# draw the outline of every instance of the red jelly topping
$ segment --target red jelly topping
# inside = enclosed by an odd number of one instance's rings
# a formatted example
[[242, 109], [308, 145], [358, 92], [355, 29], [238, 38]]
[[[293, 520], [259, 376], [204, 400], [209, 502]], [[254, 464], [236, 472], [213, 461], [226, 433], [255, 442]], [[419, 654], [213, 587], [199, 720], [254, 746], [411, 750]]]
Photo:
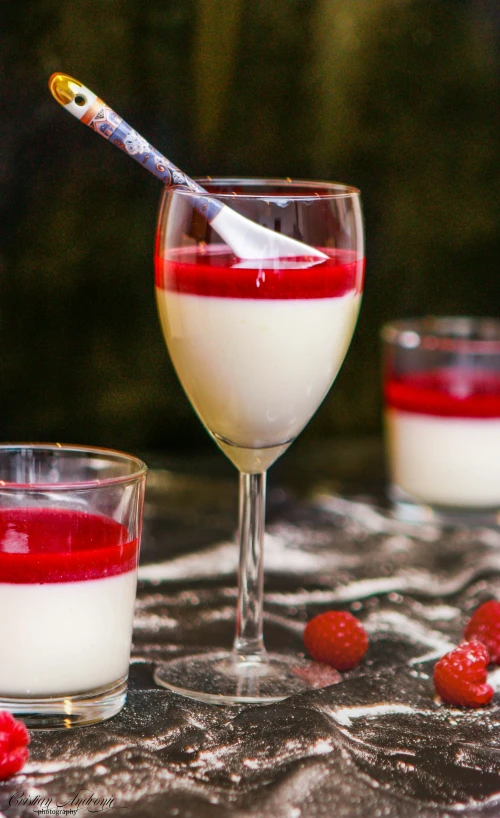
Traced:
[[79, 581], [103, 578], [123, 573], [136, 568], [138, 555], [138, 540], [131, 540], [125, 527], [110, 518], [72, 510], [41, 508], [0, 508], [0, 582], [13, 583], [50, 583]]
[[387, 380], [384, 387], [386, 406], [408, 412], [446, 417], [475, 418], [500, 418], [500, 373], [468, 369], [451, 368], [440, 370], [412, 373]]
[[[240, 260], [224, 248], [215, 245], [203, 251], [189, 248], [173, 249], [166, 258], [156, 253], [155, 260], [156, 286], [161, 289], [182, 293], [231, 298], [272, 299], [304, 299], [338, 297], [352, 291], [360, 293], [363, 287], [365, 259], [348, 250], [323, 250], [330, 255], [328, 259], [306, 266], [307, 259], [283, 259], [255, 261], [252, 267], [238, 267]], [[290, 263], [300, 265], [293, 267]]]

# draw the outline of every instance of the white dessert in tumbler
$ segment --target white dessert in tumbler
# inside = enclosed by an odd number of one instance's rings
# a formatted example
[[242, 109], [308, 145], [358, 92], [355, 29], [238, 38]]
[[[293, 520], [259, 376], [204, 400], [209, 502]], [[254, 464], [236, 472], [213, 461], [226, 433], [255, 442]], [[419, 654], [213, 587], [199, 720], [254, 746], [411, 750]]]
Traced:
[[391, 478], [396, 490], [418, 501], [441, 506], [460, 508], [494, 508], [500, 506], [500, 375], [488, 370], [449, 368], [389, 378], [385, 385], [385, 417]]
[[0, 640], [7, 660], [0, 664], [0, 696], [17, 698], [66, 696], [95, 690], [124, 680], [128, 674], [137, 571], [138, 541], [130, 539], [125, 528], [114, 520], [103, 516], [58, 508], [16, 508], [0, 508]]

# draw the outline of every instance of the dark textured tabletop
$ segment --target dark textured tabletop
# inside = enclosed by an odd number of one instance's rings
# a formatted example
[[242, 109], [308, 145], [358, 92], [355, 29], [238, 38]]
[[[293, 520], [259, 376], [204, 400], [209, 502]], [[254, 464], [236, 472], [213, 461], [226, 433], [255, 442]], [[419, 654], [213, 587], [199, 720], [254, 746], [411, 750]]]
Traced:
[[[489, 681], [497, 691], [491, 705], [479, 710], [453, 709], [435, 699], [431, 674], [436, 659], [457, 644], [468, 615], [481, 602], [500, 594], [500, 531], [486, 528], [444, 530], [432, 523], [421, 526], [395, 521], [376, 487], [350, 479], [352, 474], [330, 476], [313, 460], [302, 473], [298, 456], [291, 474], [277, 471], [270, 483], [266, 548], [265, 635], [268, 648], [301, 652], [304, 623], [314, 614], [332, 608], [346, 608], [361, 619], [370, 635], [370, 651], [357, 668], [334, 679], [335, 683], [270, 706], [218, 707], [187, 700], [153, 684], [154, 663], [192, 649], [229, 646], [233, 638], [237, 552], [234, 542], [237, 479], [231, 472], [212, 473], [196, 464], [155, 462], [149, 479], [128, 702], [120, 715], [100, 725], [66, 731], [33, 731], [30, 760], [22, 773], [0, 786], [0, 809], [8, 816], [73, 813], [82, 816], [97, 812], [124, 816], [178, 816], [182, 818], [315, 818], [489, 816], [500, 816], [500, 672], [491, 672]], [[356, 471], [371, 457], [369, 445], [358, 455]]]

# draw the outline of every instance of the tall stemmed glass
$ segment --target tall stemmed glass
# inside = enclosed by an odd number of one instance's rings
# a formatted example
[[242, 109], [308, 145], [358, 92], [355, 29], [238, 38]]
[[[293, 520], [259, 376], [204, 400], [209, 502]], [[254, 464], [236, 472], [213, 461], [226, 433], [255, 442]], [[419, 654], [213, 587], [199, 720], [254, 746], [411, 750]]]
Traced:
[[349, 346], [359, 310], [364, 271], [364, 242], [359, 190], [339, 184], [263, 180], [200, 180], [209, 193], [206, 201], [217, 200], [271, 231], [285, 234], [327, 254], [325, 261], [312, 256], [274, 258], [272, 232], [262, 234], [268, 261], [243, 260], [236, 257], [203, 216], [199, 193], [181, 188], [164, 190], [159, 213], [155, 262], [157, 303], [165, 339], [177, 374], [192, 405], [214, 440], [240, 472], [240, 503], [239, 522], [240, 554], [235, 639], [232, 651], [222, 650], [177, 658], [156, 667], [155, 681], [187, 696], [220, 704], [274, 702], [310, 686], [299, 656], [266, 653], [263, 638], [263, 553], [266, 471], [297, 437], [323, 400], [334, 381]]

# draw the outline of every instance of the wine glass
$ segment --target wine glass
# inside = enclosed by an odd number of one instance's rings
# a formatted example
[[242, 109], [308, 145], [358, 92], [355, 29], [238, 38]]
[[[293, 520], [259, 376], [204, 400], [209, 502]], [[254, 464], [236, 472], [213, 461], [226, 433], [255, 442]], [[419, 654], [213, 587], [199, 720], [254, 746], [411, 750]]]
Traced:
[[[186, 696], [218, 704], [271, 703], [307, 688], [310, 684], [300, 656], [266, 652], [263, 639], [263, 556], [266, 471], [302, 431], [331, 388], [350, 343], [359, 310], [364, 274], [364, 236], [359, 190], [341, 184], [268, 180], [206, 179], [199, 181], [208, 192], [208, 209], [222, 203], [269, 230], [261, 232], [263, 244], [269, 241], [269, 260], [239, 260], [203, 215], [199, 192], [178, 188], [165, 188], [159, 210], [155, 260], [157, 306], [166, 343], [178, 376], [190, 402], [213, 439], [240, 472], [239, 540], [240, 546], [236, 632], [233, 648], [185, 656], [157, 665], [155, 681]], [[325, 260], [312, 253], [297, 257], [275, 258], [272, 245], [275, 232], [294, 238], [325, 253]]]

